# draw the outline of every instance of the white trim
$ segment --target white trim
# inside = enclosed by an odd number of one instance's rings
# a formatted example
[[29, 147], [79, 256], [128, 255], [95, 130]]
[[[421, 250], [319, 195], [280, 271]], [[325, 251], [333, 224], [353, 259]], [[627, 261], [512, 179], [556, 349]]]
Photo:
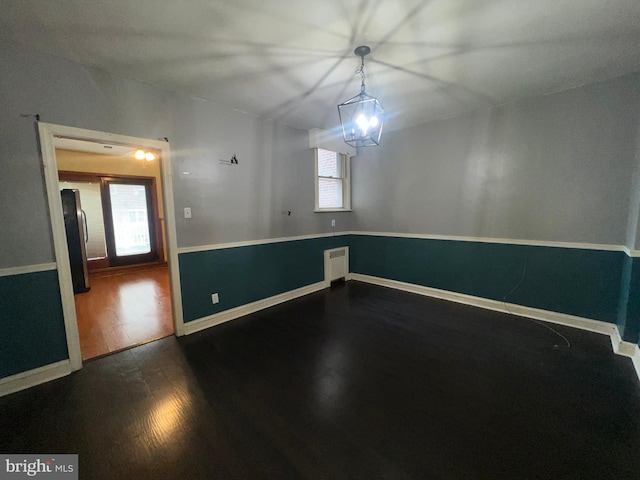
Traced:
[[638, 345], [628, 342], [622, 341], [618, 328], [616, 326], [615, 332], [611, 337], [614, 352], [619, 355], [627, 357], [631, 359], [638, 379], [640, 380], [640, 349]]
[[61, 361], [0, 379], [0, 397], [44, 383], [62, 377], [71, 373], [72, 369], [69, 359]]
[[182, 309], [179, 280], [176, 233], [173, 199], [173, 187], [171, 179], [171, 168], [170, 151], [168, 142], [141, 138], [39, 122], [38, 127], [50, 217], [62, 304], [68, 352], [71, 369], [76, 370], [82, 368], [82, 359], [73, 291], [62, 208], [59, 193], [58, 171], [55, 151], [56, 138], [69, 138], [92, 142], [126, 145], [159, 150], [162, 162], [161, 168], [163, 191], [165, 206], [165, 223], [167, 242], [168, 260], [171, 282], [174, 328], [176, 335], [182, 335]]
[[[298, 236], [263, 239], [227, 243], [204, 245], [178, 248], [178, 254], [204, 251], [257, 245], [336, 236], [349, 235], [372, 236], [425, 239], [430, 240], [445, 240], [484, 243], [506, 244], [530, 246], [536, 246], [592, 250], [624, 252], [631, 257], [640, 257], [640, 250], [629, 250], [626, 246], [618, 245], [560, 242], [497, 238], [452, 236], [423, 234], [385, 232], [352, 231], [343, 231], [334, 233], [320, 234], [311, 234]], [[327, 211], [323, 210], [318, 213]]]
[[521, 245], [581, 249], [628, 252], [627, 248], [621, 245], [605, 244], [575, 243], [571, 242], [560, 242], [516, 239], [491, 238], [487, 237], [476, 237], [454, 236], [405, 233], [379, 232], [355, 231], [349, 233], [354, 235], [391, 237], [424, 239], [437, 240], [447, 240], [468, 242], [489, 243]]
[[67, 248], [65, 226], [59, 191], [59, 183], [55, 151], [55, 138], [56, 126], [43, 123], [38, 123], [40, 141], [46, 186], [51, 228], [53, 233], [54, 249], [58, 273], [58, 281], [60, 290], [69, 359], [72, 370], [82, 369], [82, 360], [74, 298], [73, 288], [70, 269], [70, 263]]
[[13, 267], [0, 269], [0, 277], [17, 275], [47, 271], [56, 270], [56, 263], [47, 263], [43, 264], [39, 264], [16, 267]]
[[335, 209], [329, 208], [325, 209], [314, 209], [314, 213], [322, 213], [341, 212], [353, 212], [353, 209], [349, 208], [348, 209], [344, 208], [337, 208]]
[[177, 248], [178, 254], [191, 253], [213, 250], [225, 249], [258, 245], [287, 242], [293, 241], [324, 238], [347, 235], [352, 232], [344, 231], [346, 232], [339, 232], [323, 234], [314, 234], [297, 236], [254, 240], [237, 242], [216, 244]]
[[177, 230], [173, 189], [173, 174], [169, 141], [160, 143], [161, 169], [164, 205], [164, 217], [163, 221], [167, 244], [166, 248], [170, 279], [174, 333], [177, 337], [184, 335], [184, 328], [182, 299], [179, 266], [178, 251]]
[[225, 322], [259, 311], [296, 298], [316, 292], [325, 288], [325, 282], [323, 281], [277, 295], [221, 312], [186, 323], [184, 329], [184, 333], [188, 335]]
[[628, 248], [627, 246], [623, 246], [623, 250], [628, 256], [633, 258], [638, 257], [640, 257], [640, 250], [636, 250]]
[[616, 353], [619, 355], [631, 358], [633, 358], [636, 350], [638, 346], [635, 344], [629, 342], [621, 341], [618, 346]]
[[614, 353], [621, 355], [624, 355], [620, 352], [620, 348], [622, 341], [622, 339], [618, 328], [617, 325], [616, 325], [612, 332], [610, 337]]
[[633, 354], [631, 357], [631, 359], [635, 368], [636, 373], [640, 381], [640, 347], [637, 345], [635, 345], [633, 350]]
[[[314, 211], [318, 211], [319, 197], [319, 192], [318, 169], [318, 148], [313, 148], [314, 160]], [[343, 202], [344, 204], [344, 199]]]

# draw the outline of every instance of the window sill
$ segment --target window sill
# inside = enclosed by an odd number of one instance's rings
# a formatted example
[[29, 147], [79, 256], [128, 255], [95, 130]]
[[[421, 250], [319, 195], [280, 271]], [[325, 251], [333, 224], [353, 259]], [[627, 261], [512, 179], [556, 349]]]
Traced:
[[353, 210], [354, 209], [349, 209], [337, 208], [335, 209], [315, 209], [314, 212], [316, 213], [335, 212], [352, 212]]

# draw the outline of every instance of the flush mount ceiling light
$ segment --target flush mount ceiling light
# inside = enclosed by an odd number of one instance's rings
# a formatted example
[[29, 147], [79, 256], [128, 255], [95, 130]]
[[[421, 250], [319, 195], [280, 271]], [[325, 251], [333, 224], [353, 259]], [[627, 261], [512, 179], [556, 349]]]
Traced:
[[354, 54], [361, 57], [361, 65], [357, 71], [361, 76], [361, 90], [359, 94], [346, 101], [338, 106], [339, 116], [342, 128], [344, 141], [348, 144], [354, 147], [359, 147], [379, 145], [384, 121], [384, 110], [377, 98], [367, 94], [365, 90], [365, 81], [364, 58], [372, 50], [367, 46], [359, 46], [354, 50]]
[[139, 149], [135, 151], [134, 157], [139, 160], [144, 160], [151, 161], [155, 160], [155, 156], [152, 152]]

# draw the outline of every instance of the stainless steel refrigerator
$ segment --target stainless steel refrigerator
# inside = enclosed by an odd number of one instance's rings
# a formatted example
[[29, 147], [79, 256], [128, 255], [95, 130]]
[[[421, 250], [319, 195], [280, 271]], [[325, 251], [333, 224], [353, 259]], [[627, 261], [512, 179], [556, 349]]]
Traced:
[[73, 189], [62, 189], [61, 194], [64, 218], [74, 293], [81, 293], [86, 292], [90, 289], [87, 265], [87, 261], [86, 244], [88, 240], [88, 235], [86, 217], [85, 213], [82, 209], [79, 190]]

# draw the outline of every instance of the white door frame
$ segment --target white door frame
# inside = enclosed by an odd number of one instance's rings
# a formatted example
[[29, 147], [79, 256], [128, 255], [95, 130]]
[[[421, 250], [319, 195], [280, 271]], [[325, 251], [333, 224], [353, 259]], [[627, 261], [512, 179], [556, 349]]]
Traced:
[[39, 122], [38, 125], [51, 225], [65, 327], [69, 358], [72, 370], [82, 369], [82, 359], [75, 306], [73, 289], [62, 207], [59, 190], [58, 171], [55, 150], [55, 138], [60, 137], [100, 143], [153, 149], [160, 152], [165, 224], [167, 242], [166, 249], [170, 274], [172, 309], [175, 335], [180, 336], [184, 334], [177, 243], [170, 149], [169, 142], [127, 136]]

